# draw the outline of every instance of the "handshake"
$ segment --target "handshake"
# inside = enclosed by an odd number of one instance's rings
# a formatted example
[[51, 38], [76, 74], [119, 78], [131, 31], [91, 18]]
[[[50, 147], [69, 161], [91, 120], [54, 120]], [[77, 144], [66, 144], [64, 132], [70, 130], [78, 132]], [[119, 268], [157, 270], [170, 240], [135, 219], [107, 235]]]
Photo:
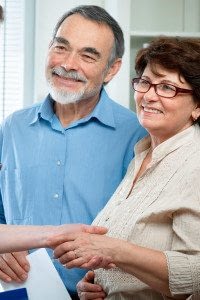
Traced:
[[115, 267], [113, 254], [113, 250], [116, 245], [114, 244], [115, 239], [106, 236], [107, 229], [103, 227], [85, 225], [83, 224], [64, 224], [66, 225], [54, 226], [34, 226], [0, 225], [0, 236], [2, 242], [0, 246], [0, 273], [0, 279], [6, 282], [14, 281], [20, 283], [24, 281], [28, 276], [29, 268], [29, 264], [26, 258], [29, 249], [34, 248], [50, 248], [54, 250], [54, 258], [67, 268], [71, 268], [75, 267], [91, 269], [103, 268], [107, 269]]
[[107, 229], [103, 227], [84, 225], [63, 225], [64, 228], [69, 227], [69, 233], [55, 236], [47, 240], [47, 247], [54, 248], [54, 258], [59, 260], [59, 262], [67, 268], [81, 268], [92, 269], [103, 268], [108, 269], [116, 266], [114, 264], [112, 261], [111, 253], [108, 248], [111, 248], [112, 242], [113, 239], [104, 235], [107, 233]]

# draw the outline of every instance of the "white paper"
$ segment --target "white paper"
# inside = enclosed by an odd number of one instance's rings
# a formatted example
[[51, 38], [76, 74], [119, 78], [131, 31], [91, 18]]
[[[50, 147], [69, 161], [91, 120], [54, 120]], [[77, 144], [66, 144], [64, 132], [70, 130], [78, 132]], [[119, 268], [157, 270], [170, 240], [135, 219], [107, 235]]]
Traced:
[[27, 258], [30, 264], [30, 270], [28, 274], [28, 278], [25, 283], [21, 284], [15, 283], [7, 283], [0, 281], [3, 291], [19, 288], [25, 287], [27, 290], [29, 300], [71, 300], [70, 296], [66, 289], [49, 256], [46, 250], [42, 248], [28, 255]]

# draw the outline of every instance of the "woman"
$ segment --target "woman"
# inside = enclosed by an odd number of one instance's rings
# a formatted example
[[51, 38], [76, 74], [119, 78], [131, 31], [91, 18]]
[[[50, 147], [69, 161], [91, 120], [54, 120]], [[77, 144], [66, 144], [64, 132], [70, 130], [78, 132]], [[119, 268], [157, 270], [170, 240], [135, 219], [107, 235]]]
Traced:
[[[161, 37], [150, 43], [148, 47], [139, 51], [136, 58], [136, 66], [137, 78], [133, 79], [132, 83], [135, 94], [136, 107], [139, 120], [142, 126], [149, 132], [149, 136], [140, 141], [135, 148], [135, 158], [131, 163], [126, 176], [106, 206], [97, 217], [94, 224], [108, 227], [109, 231], [107, 236], [87, 235], [71, 235], [71, 241], [65, 243], [55, 250], [55, 256], [60, 258], [61, 263], [66, 263], [66, 267], [91, 266], [90, 258], [95, 255], [104, 258], [111, 258], [116, 267], [106, 270], [102, 268], [95, 271], [95, 282], [99, 285], [93, 285], [89, 283], [92, 273], [79, 284], [79, 294], [82, 299], [102, 299], [105, 295], [97, 292], [101, 285], [107, 295], [106, 299], [135, 299], [139, 300], [152, 299], [184, 299], [193, 294], [200, 292], [200, 229], [200, 187], [199, 183], [200, 173], [200, 128], [198, 122], [200, 115], [200, 40]], [[105, 266], [104, 262], [99, 266]]]

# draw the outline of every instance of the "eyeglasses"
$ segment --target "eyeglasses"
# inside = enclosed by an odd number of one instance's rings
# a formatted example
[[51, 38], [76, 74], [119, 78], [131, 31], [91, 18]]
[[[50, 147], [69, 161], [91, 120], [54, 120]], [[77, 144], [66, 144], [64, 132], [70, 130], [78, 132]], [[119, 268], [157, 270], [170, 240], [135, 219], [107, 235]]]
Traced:
[[191, 90], [187, 89], [183, 89], [170, 84], [165, 83], [153, 84], [150, 82], [144, 79], [140, 78], [133, 78], [132, 81], [132, 86], [134, 90], [141, 93], [145, 93], [149, 91], [152, 86], [153, 86], [156, 94], [162, 97], [167, 98], [171, 98], [175, 97], [178, 93], [186, 93], [191, 94], [194, 92]]

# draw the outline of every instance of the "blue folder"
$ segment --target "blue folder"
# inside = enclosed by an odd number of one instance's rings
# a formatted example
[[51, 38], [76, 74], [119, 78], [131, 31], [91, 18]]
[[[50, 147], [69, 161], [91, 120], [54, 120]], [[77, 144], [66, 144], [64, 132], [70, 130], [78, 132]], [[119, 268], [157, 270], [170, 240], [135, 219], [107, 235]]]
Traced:
[[3, 292], [0, 292], [0, 300], [28, 300], [28, 297], [26, 288], [21, 288], [17, 289]]

